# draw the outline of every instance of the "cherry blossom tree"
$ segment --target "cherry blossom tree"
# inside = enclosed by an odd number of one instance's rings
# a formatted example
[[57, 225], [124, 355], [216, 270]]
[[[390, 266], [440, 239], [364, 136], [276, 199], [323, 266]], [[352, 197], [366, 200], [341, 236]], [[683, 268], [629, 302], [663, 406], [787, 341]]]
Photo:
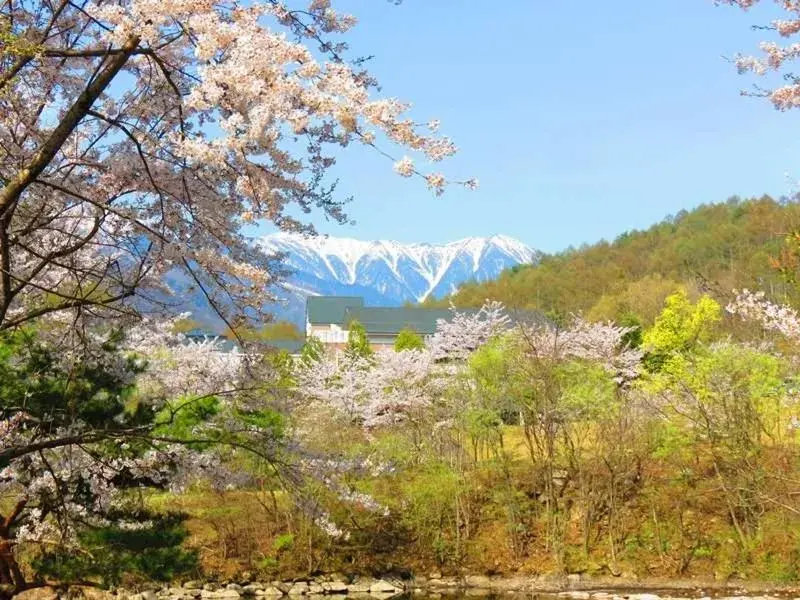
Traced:
[[501, 303], [488, 302], [480, 310], [469, 312], [453, 309], [452, 318], [438, 320], [436, 331], [425, 348], [396, 351], [383, 350], [366, 357], [351, 351], [322, 353], [317, 360], [301, 361], [297, 369], [297, 385], [304, 396], [318, 403], [320, 408], [327, 408], [345, 416], [348, 420], [368, 428], [403, 422], [431, 406], [434, 398], [441, 391], [442, 379], [452, 372], [452, 365], [457, 365], [491, 339], [510, 328], [510, 320]]
[[620, 384], [628, 383], [639, 374], [643, 352], [639, 349], [628, 346], [625, 342], [626, 337], [634, 328], [619, 326], [611, 322], [590, 322], [581, 317], [574, 317], [572, 323], [563, 329], [547, 324], [521, 327], [519, 335], [530, 356], [555, 362], [576, 359], [598, 364], [614, 376], [615, 381]]
[[736, 293], [736, 298], [726, 306], [726, 310], [732, 315], [736, 315], [745, 320], [756, 322], [766, 331], [777, 332], [793, 342], [800, 342], [800, 317], [794, 309], [788, 306], [775, 304], [768, 300], [764, 292], [753, 292], [746, 289]]
[[511, 322], [502, 303], [494, 301], [488, 301], [478, 310], [473, 312], [461, 311], [452, 306], [452, 317], [448, 319], [440, 319], [437, 323], [436, 331], [430, 340], [429, 347], [435, 359], [460, 360], [467, 358], [470, 354], [495, 336], [510, 328]]
[[370, 378], [373, 365], [372, 361], [358, 355], [341, 352], [323, 352], [316, 360], [302, 361], [296, 367], [296, 384], [303, 397], [311, 401], [312, 405], [304, 404], [312, 412], [329, 411], [343, 416], [349, 422], [359, 422], [363, 419], [364, 409], [374, 388]]
[[250, 222], [266, 220], [285, 230], [313, 233], [313, 227], [292, 215], [317, 211], [335, 221], [346, 221], [342, 203], [326, 173], [335, 161], [335, 149], [356, 143], [392, 158], [392, 147], [408, 154], [394, 164], [400, 176], [420, 175], [438, 195], [448, 182], [440, 173], [425, 173], [414, 166], [413, 154], [437, 163], [455, 153], [453, 141], [436, 133], [438, 121], [420, 125], [409, 116], [407, 103], [374, 95], [376, 83], [360, 59], [352, 59], [341, 36], [357, 23], [354, 17], [338, 13], [328, 0], [315, 0], [296, 6], [276, 0], [119, 0], [11, 0], [0, 7], [0, 181], [0, 329], [8, 329], [44, 315], [64, 311], [112, 316], [122, 308], [140, 307], [143, 300], [164, 302], [170, 290], [163, 287], [165, 274], [177, 272], [187, 288], [198, 290], [226, 322], [247, 310], [260, 311], [280, 270], [275, 261], [249, 244], [241, 228]]
[[0, 338], [0, 493], [12, 508], [0, 521], [0, 596], [28, 586], [15, 558], [20, 548], [36, 549], [46, 557], [55, 550], [79, 557], [80, 535], [85, 530], [111, 527], [122, 532], [158, 525], [158, 518], [144, 519], [145, 511], [131, 503], [130, 488], [158, 487], [178, 490], [201, 477], [219, 488], [248, 483], [249, 473], [227, 466], [232, 455], [246, 452], [274, 462], [282, 433], [273, 407], [257, 398], [257, 388], [248, 384], [244, 356], [222, 351], [216, 342], [193, 343], [171, 333], [168, 325], [144, 321], [124, 335], [114, 333], [86, 341], [73, 351], [56, 352], [49, 340], [41, 341], [24, 330]]

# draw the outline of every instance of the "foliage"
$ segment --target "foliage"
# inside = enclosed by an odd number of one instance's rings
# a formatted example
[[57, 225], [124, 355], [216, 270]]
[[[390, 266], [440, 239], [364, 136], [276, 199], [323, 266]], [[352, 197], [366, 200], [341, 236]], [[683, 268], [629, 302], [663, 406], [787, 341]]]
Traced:
[[446, 306], [451, 302], [462, 308], [481, 306], [487, 298], [502, 302], [510, 309], [538, 309], [549, 315], [567, 318], [572, 314], [584, 313], [593, 320], [609, 319], [619, 322], [631, 313], [642, 326], [650, 326], [664, 298], [681, 284], [693, 299], [699, 296], [698, 290], [712, 294], [721, 301], [734, 289], [762, 289], [784, 304], [800, 301], [800, 292], [794, 285], [787, 283], [771, 263], [784, 245], [784, 232], [800, 228], [800, 204], [794, 201], [779, 201], [766, 197], [744, 200], [735, 197], [723, 203], [702, 205], [692, 210], [680, 212], [645, 230], [625, 232], [612, 241], [604, 241], [543, 256], [537, 264], [516, 267], [506, 271], [496, 280], [462, 285], [456, 295], [427, 303]]
[[685, 290], [682, 289], [666, 298], [664, 309], [656, 319], [653, 327], [646, 331], [642, 338], [643, 346], [649, 354], [648, 365], [653, 369], [657, 369], [669, 357], [677, 353], [687, 352], [698, 344], [709, 341], [716, 325], [721, 319], [722, 311], [720, 305], [709, 297], [704, 295], [694, 305], [689, 299]]
[[764, 449], [763, 438], [780, 440], [787, 424], [784, 413], [789, 392], [786, 365], [780, 358], [745, 347], [724, 343], [701, 347], [690, 353], [677, 351], [665, 361], [660, 372], [643, 383], [643, 387], [663, 409], [670, 411], [669, 419], [673, 426], [673, 444], [677, 435], [683, 438], [683, 443], [711, 465], [713, 477], [719, 482], [720, 495], [726, 506], [742, 550], [747, 549], [770, 497], [765, 489], [769, 480], [762, 461]]
[[318, 362], [323, 357], [325, 350], [324, 346], [320, 339], [312, 335], [307, 337], [300, 353], [300, 359], [301, 363], [308, 365]]
[[284, 321], [276, 321], [278, 322], [264, 324], [257, 328], [243, 326], [236, 329], [235, 332], [229, 330], [225, 332], [225, 337], [232, 338], [238, 338], [244, 341], [261, 342], [292, 340], [302, 340], [304, 336], [295, 323]]
[[131, 515], [120, 515], [121, 519], [133, 518], [152, 525], [146, 529], [131, 530], [112, 525], [105, 527], [86, 529], [79, 534], [79, 548], [56, 551], [45, 551], [34, 560], [33, 565], [38, 573], [59, 581], [79, 581], [96, 578], [105, 586], [119, 585], [126, 578], [162, 581], [172, 581], [180, 576], [194, 572], [198, 569], [197, 554], [180, 547], [189, 535], [184, 524], [186, 514], [156, 514], [141, 510]]
[[592, 321], [610, 320], [625, 325], [630, 323], [623, 322], [626, 318], [635, 320], [641, 326], [651, 326], [661, 311], [665, 300], [670, 295], [678, 291], [682, 286], [676, 281], [664, 278], [659, 275], [647, 275], [642, 278], [629, 283], [617, 293], [603, 294], [591, 308], [587, 314], [587, 318]]
[[424, 342], [421, 336], [415, 331], [409, 328], [404, 328], [399, 331], [394, 343], [394, 350], [398, 352], [406, 350], [421, 350], [424, 346]]
[[[234, 403], [228, 399], [242, 382], [242, 357], [235, 353], [223, 353], [211, 342], [191, 343], [172, 333], [171, 322], [156, 325], [144, 322], [123, 332], [93, 332], [90, 343], [55, 349], [50, 339], [28, 329], [2, 335], [0, 346], [0, 489], [10, 506], [0, 536], [0, 545], [10, 549], [0, 554], [0, 583], [12, 589], [22, 589], [28, 584], [16, 558], [22, 553], [34, 556], [33, 566], [45, 574], [78, 579], [101, 577], [106, 583], [116, 581], [126, 572], [165, 579], [192, 567], [192, 556], [178, 549], [185, 536], [176, 515], [149, 515], [135, 491], [168, 488], [177, 491], [195, 481], [204, 480], [217, 488], [243, 484], [252, 476], [240, 456], [243, 450], [266, 460], [278, 453], [286, 431], [284, 416], [258, 396], [256, 389], [239, 393]], [[106, 560], [100, 563], [85, 557], [104, 555]], [[137, 550], [143, 543], [151, 546], [149, 553]]]
[[359, 321], [351, 321], [348, 325], [348, 338], [345, 353], [349, 356], [353, 358], [357, 357], [367, 359], [374, 353], [370, 345], [365, 327]]

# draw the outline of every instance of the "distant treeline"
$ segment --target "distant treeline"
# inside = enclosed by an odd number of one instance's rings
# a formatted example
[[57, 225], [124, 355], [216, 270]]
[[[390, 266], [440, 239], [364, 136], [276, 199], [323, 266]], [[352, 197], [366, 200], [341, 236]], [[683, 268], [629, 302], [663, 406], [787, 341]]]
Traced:
[[459, 307], [478, 307], [488, 298], [499, 300], [513, 308], [540, 309], [553, 316], [581, 313], [592, 319], [611, 319], [649, 324], [662, 306], [663, 299], [681, 285], [690, 290], [706, 292], [723, 300], [733, 289], [750, 288], [763, 290], [777, 301], [796, 304], [800, 298], [797, 286], [787, 284], [774, 265], [789, 232], [800, 228], [800, 203], [763, 196], [757, 199], [731, 198], [723, 203], [702, 205], [690, 211], [682, 211], [643, 231], [634, 230], [624, 233], [611, 242], [605, 240], [543, 257], [537, 265], [516, 267], [506, 271], [497, 280], [481, 283], [472, 282], [462, 285], [457, 294], [428, 304], [447, 305], [452, 302]]

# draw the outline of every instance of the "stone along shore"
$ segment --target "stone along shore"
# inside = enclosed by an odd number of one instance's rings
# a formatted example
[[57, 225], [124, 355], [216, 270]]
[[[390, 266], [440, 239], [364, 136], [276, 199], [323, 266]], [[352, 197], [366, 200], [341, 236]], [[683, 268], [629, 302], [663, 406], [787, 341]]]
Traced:
[[404, 594], [417, 594], [432, 598], [448, 595], [482, 596], [513, 595], [528, 596], [539, 595], [558, 600], [674, 600], [683, 599], [710, 600], [761, 600], [794, 598], [800, 600], [800, 588], [759, 582], [733, 582], [657, 579], [589, 578], [578, 575], [548, 576], [491, 577], [485, 576], [448, 577], [433, 573], [426, 577], [404, 579], [394, 578], [349, 577], [337, 574], [302, 579], [262, 582], [246, 580], [224, 583], [193, 581], [165, 586], [150, 585], [138, 590], [119, 589], [110, 591], [87, 587], [71, 588], [64, 590], [47, 587], [32, 589], [16, 596], [16, 600], [55, 600], [62, 598], [93, 600], [232, 600], [251, 598], [271, 600], [307, 597], [338, 599], [359, 598], [366, 600], [384, 600]]

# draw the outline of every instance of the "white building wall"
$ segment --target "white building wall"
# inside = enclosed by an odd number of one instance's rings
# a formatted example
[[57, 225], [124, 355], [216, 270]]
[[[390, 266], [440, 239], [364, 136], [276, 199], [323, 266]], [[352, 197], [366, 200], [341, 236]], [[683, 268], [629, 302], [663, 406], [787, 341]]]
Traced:
[[326, 325], [312, 325], [308, 322], [306, 330], [307, 336], [314, 336], [324, 343], [329, 344], [339, 344], [347, 342], [349, 331], [343, 329], [338, 325], [334, 324]]

